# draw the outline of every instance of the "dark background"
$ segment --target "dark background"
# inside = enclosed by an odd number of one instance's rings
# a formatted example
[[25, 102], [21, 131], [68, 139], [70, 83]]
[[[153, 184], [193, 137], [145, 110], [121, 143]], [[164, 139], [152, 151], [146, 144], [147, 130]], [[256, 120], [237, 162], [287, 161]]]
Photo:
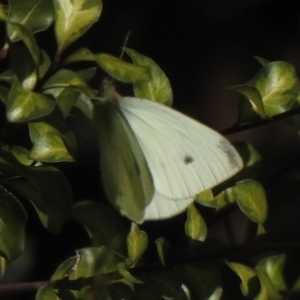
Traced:
[[[174, 92], [174, 107], [208, 124], [218, 130], [228, 128], [237, 120], [238, 110], [238, 95], [226, 88], [233, 85], [246, 83], [261, 67], [253, 57], [260, 56], [271, 61], [282, 60], [293, 63], [298, 71], [300, 66], [300, 0], [277, 1], [273, 0], [142, 0], [104, 0], [103, 11], [99, 21], [79, 40], [67, 50], [67, 54], [81, 47], [87, 47], [93, 52], [105, 52], [119, 57], [127, 33], [130, 29], [131, 33], [127, 46], [151, 58], [162, 68], [169, 78]], [[74, 254], [74, 249], [87, 246], [89, 242], [82, 227], [75, 223], [68, 224], [60, 236], [50, 234], [38, 223], [31, 222], [28, 226], [29, 238], [26, 255], [22, 258], [24, 274], [17, 269], [11, 269], [11, 277], [6, 279], [19, 281], [48, 280], [61, 261]], [[289, 163], [298, 155], [300, 148], [297, 134], [281, 121], [264, 127], [233, 135], [228, 138], [248, 141], [254, 144], [269, 164], [275, 162]], [[91, 177], [91, 166], [87, 164], [76, 174], [66, 168], [65, 172], [75, 184], [76, 201], [83, 197], [93, 197], [97, 193], [98, 173]], [[42, 47], [52, 56], [55, 51], [55, 41], [53, 35], [53, 26], [45, 33], [38, 33], [37, 37]], [[154, 237], [160, 236], [159, 228], [172, 228], [167, 235], [176, 239], [177, 231], [174, 223], [161, 222], [159, 227], [149, 225]], [[98, 165], [96, 156], [91, 155], [93, 168]], [[88, 179], [78, 185], [77, 176]], [[20, 299], [18, 295], [6, 299]], [[215, 232], [215, 236], [222, 235], [222, 232]], [[28, 207], [33, 217], [35, 212]], [[91, 153], [96, 153], [95, 149], [90, 149]], [[28, 295], [29, 299], [33, 299], [33, 295]], [[296, 204], [295, 209], [300, 207]], [[183, 220], [180, 216], [178, 220]]]

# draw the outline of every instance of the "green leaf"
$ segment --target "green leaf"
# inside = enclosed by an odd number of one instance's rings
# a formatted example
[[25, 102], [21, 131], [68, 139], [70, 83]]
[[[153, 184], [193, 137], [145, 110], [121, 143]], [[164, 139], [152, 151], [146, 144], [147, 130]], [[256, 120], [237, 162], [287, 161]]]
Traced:
[[159, 237], [159, 238], [155, 240], [157, 251], [160, 261], [161, 262], [164, 267], [165, 265], [165, 255], [168, 250], [170, 246], [169, 242], [163, 237]]
[[63, 118], [64, 119], [68, 117], [70, 112], [77, 100], [80, 94], [80, 92], [75, 90], [74, 89], [69, 87], [64, 87], [66, 88], [59, 88], [47, 89], [44, 93], [52, 95], [55, 99], [57, 104], [57, 108], [58, 110], [61, 114]]
[[261, 226], [261, 231], [257, 233], [259, 234], [263, 233], [263, 225], [266, 219], [268, 210], [267, 203], [266, 195], [265, 191], [263, 187], [259, 182], [249, 179], [238, 182], [234, 188], [234, 191], [237, 203], [244, 214], [253, 221]]
[[255, 87], [254, 87], [249, 84], [244, 84], [242, 85], [237, 85], [230, 88], [230, 89], [243, 95], [244, 96], [240, 98], [239, 109], [239, 123], [252, 121], [260, 118], [264, 119], [268, 119], [266, 114], [262, 97], [260, 94], [259, 90]]
[[92, 241], [93, 246], [105, 246], [112, 249], [120, 254], [125, 254], [125, 250], [124, 250], [126, 234], [124, 226], [121, 224], [119, 216], [111, 208], [99, 203], [92, 202], [88, 201], [77, 203], [73, 206], [72, 213], [73, 219], [79, 222], [84, 226], [88, 233]]
[[21, 47], [13, 44], [10, 48], [10, 57], [9, 55], [11, 70], [17, 77], [22, 86], [25, 90], [29, 91], [33, 90], [36, 84], [37, 80], [37, 69], [30, 52], [27, 47]]
[[93, 110], [94, 106], [92, 102], [90, 97], [88, 97], [82, 93], [81, 93], [77, 99], [76, 103], [75, 101], [75, 105], [88, 119], [92, 120], [93, 118]]
[[9, 150], [20, 163], [26, 166], [31, 166], [35, 160], [29, 159], [29, 154], [30, 152], [26, 149], [20, 146], [14, 146], [9, 149]]
[[190, 265], [183, 265], [175, 268], [177, 275], [181, 278], [188, 290], [191, 299], [217, 300], [221, 299], [222, 293], [222, 287], [221, 276], [219, 270], [213, 263], [207, 262]]
[[25, 210], [16, 197], [1, 186], [0, 187], [0, 248], [0, 254], [10, 261], [16, 258], [23, 252], [25, 245], [25, 228], [27, 221], [27, 214]]
[[[62, 229], [67, 219], [68, 221], [70, 214], [70, 209], [72, 197], [70, 189], [64, 177], [53, 168], [49, 167], [38, 167], [35, 173], [31, 172], [31, 176], [30, 181], [16, 180], [9, 182], [9, 186], [21, 195], [29, 199], [33, 205], [43, 225], [50, 231], [54, 233], [59, 233]], [[52, 185], [56, 184], [54, 189], [48, 185], [50, 181]]]
[[283, 298], [275, 289], [270, 281], [270, 280], [266, 274], [258, 269], [256, 269], [258, 276], [260, 281], [261, 287], [260, 293], [253, 299], [258, 300], [264, 300], [268, 299], [277, 300], [282, 300]]
[[142, 231], [138, 227], [135, 223], [132, 223], [130, 232], [129, 233], [127, 237], [128, 261], [127, 259], [126, 265], [131, 267], [135, 266], [138, 262], [141, 257], [146, 250], [148, 245], [148, 238], [146, 232]]
[[2, 81], [8, 83], [10, 86], [13, 82], [14, 76], [14, 74], [13, 74], [11, 69], [9, 69], [5, 71], [0, 74], [0, 81]]
[[260, 291], [260, 282], [256, 273], [253, 269], [245, 265], [238, 263], [230, 262], [226, 261], [227, 265], [231, 268], [231, 270], [237, 274], [241, 280], [242, 281], [240, 287], [242, 294], [246, 297], [252, 298], [256, 296], [257, 296]]
[[116, 258], [113, 252], [106, 248], [107, 247], [101, 246], [103, 247], [90, 247], [84, 248], [77, 250], [75, 256], [69, 258], [60, 265], [51, 278], [51, 280], [56, 280], [64, 278], [67, 276], [70, 280], [74, 280], [82, 277], [87, 278], [94, 275], [104, 273], [109, 273], [117, 270], [117, 265]]
[[146, 81], [151, 80], [151, 76], [150, 71], [148, 67], [137, 66], [133, 64], [124, 61], [118, 58], [104, 53], [99, 54], [95, 54], [96, 60], [100, 67], [111, 76], [116, 79], [122, 82], [129, 83], [134, 83]]
[[61, 299], [55, 292], [52, 288], [46, 286], [38, 290], [37, 294], [36, 295], [35, 300], [61, 300]]
[[235, 200], [232, 188], [227, 188], [221, 192], [216, 196], [215, 197], [212, 191], [213, 190], [207, 190], [197, 195], [195, 200], [198, 203], [205, 206], [215, 208], [222, 208], [227, 205], [234, 202]]
[[255, 86], [259, 91], [262, 97], [266, 113], [269, 117], [277, 114], [282, 113], [290, 109], [298, 96], [300, 91], [300, 85], [296, 73], [294, 66], [288, 63], [279, 61], [280, 62], [272, 62], [263, 67], [260, 71], [249, 83]]
[[88, 61], [96, 61], [97, 55], [94, 55], [89, 49], [85, 48], [80, 48], [66, 58], [64, 59], [63, 63], [65, 64], [77, 62]]
[[40, 50], [33, 34], [28, 28], [20, 24], [12, 22], [7, 22], [9, 28], [10, 28], [12, 32], [16, 32], [17, 34], [17, 39], [22, 39], [22, 40], [28, 49], [32, 56], [34, 62], [37, 67], [40, 63]]
[[262, 177], [264, 172], [264, 168], [262, 158], [260, 154], [257, 151], [251, 144], [242, 142], [235, 142], [234, 145], [243, 158], [244, 168], [236, 176], [237, 179], [242, 179], [246, 178], [250, 179], [262, 180], [263, 178]]
[[194, 240], [203, 241], [206, 239], [207, 233], [207, 229], [206, 224], [204, 220], [194, 205], [190, 205], [187, 210], [187, 219], [185, 223], [185, 234]]
[[66, 126], [64, 123], [53, 122], [51, 123], [39, 122], [29, 123], [30, 137], [34, 145], [30, 153], [30, 158], [38, 161], [47, 162], [59, 162], [63, 161], [72, 162], [74, 161], [74, 153], [76, 148], [75, 139], [72, 133]]
[[[242, 92], [251, 103], [252, 108], [262, 116], [265, 114], [268, 118], [290, 110], [297, 99], [300, 91], [300, 85], [294, 68], [291, 64], [280, 61], [272, 62], [265, 65], [261, 69], [247, 84], [242, 86], [246, 86], [247, 92]], [[263, 104], [263, 110], [261, 106], [260, 97]], [[247, 121], [247, 119], [243, 120], [241, 121]]]
[[124, 277], [125, 280], [129, 282], [132, 287], [133, 285], [131, 284], [143, 284], [143, 281], [142, 281], [138, 279], [132, 275], [131, 274], [126, 268], [126, 267], [125, 263], [119, 263], [118, 266], [118, 270], [120, 274]]
[[81, 78], [84, 82], [89, 82], [95, 77], [97, 69], [96, 67], [92, 67], [92, 68], [85, 69], [77, 71], [76, 73], [80, 79]]
[[54, 74], [52, 77], [50, 77], [43, 87], [43, 89], [46, 93], [48, 89], [60, 88], [68, 87], [72, 88], [76, 91], [82, 92], [86, 94], [87, 96], [91, 97], [95, 97], [95, 93], [77, 73], [70, 70], [64, 69], [62, 69]]
[[261, 57], [257, 56], [254, 56], [255, 59], [263, 66], [268, 65], [266, 64], [270, 63], [270, 61]]
[[[9, 11], [8, 15], [9, 21], [16, 23], [21, 24], [27, 27], [33, 33], [41, 31], [46, 29], [50, 26], [54, 19], [54, 14], [52, 1], [46, 0], [28, 0], [24, 1], [14, 0], [9, 0]], [[8, 35], [11, 41], [15, 42], [20, 39], [18, 32], [9, 26], [8, 27]]]
[[9, 178], [16, 178], [13, 180], [6, 181], [6, 185], [8, 186], [22, 196], [30, 200], [34, 206], [43, 225], [51, 231], [55, 233], [59, 233], [65, 222], [69, 218], [71, 210], [71, 205], [73, 197], [71, 188], [67, 180], [63, 174], [53, 167], [40, 166], [36, 167], [28, 167], [21, 164], [11, 153], [0, 150], [0, 171]]
[[284, 279], [283, 273], [286, 259], [284, 254], [273, 256], [261, 260], [257, 266], [258, 269], [263, 272], [267, 275], [275, 290], [280, 293], [288, 291], [287, 290], [287, 286]]
[[151, 75], [151, 79], [147, 81], [134, 84], [134, 93], [136, 97], [147, 99], [161, 103], [170, 106], [172, 105], [173, 97], [171, 86], [169, 81], [167, 77], [160, 67], [151, 59], [133, 50], [134, 49], [125, 48], [125, 51], [130, 57], [133, 61], [134, 65], [149, 68]]
[[141, 299], [146, 300], [159, 299], [164, 300], [162, 299], [169, 300], [187, 300], [185, 293], [182, 288], [182, 283], [180, 279], [174, 272], [166, 271], [162, 271], [158, 272], [152, 272], [140, 277], [144, 281], [144, 285], [136, 285], [134, 290], [135, 292], [133, 296], [129, 299]]
[[7, 266], [7, 260], [3, 257], [0, 256], [0, 279], [2, 278], [5, 273]]
[[58, 47], [58, 51], [61, 52], [71, 44], [83, 35], [94, 23], [98, 21], [102, 10], [102, 0], [67, 0], [63, 1], [59, 0], [54, 0], [55, 14], [56, 15], [55, 22], [55, 31]]
[[65, 260], [57, 269], [51, 278], [53, 281], [62, 279], [69, 280], [74, 282], [74, 288], [69, 290], [62, 289], [58, 291], [59, 296], [67, 292], [69, 299], [87, 299], [86, 294], [90, 289], [90, 285], [83, 280], [96, 275], [100, 275], [98, 280], [95, 276], [95, 283], [96, 287], [105, 289], [106, 285], [110, 278], [102, 275], [104, 274], [117, 271], [117, 262], [115, 254], [105, 247], [88, 247], [76, 251], [76, 255]]
[[20, 84], [17, 80], [15, 80], [11, 89], [7, 103], [7, 113], [6, 111], [7, 119], [11, 122], [27, 122], [50, 114], [53, 110], [55, 105], [54, 101], [44, 95], [37, 93], [25, 90]]
[[9, 89], [3, 86], [0, 86], [0, 99], [2, 102], [2, 103], [6, 105], [9, 93]]

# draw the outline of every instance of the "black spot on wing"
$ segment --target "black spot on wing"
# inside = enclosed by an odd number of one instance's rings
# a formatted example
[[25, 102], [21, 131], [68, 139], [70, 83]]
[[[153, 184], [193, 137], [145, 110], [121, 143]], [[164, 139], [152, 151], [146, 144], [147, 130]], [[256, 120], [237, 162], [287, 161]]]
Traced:
[[184, 158], [184, 163], [187, 164], [191, 164], [195, 159], [190, 155], [186, 155]]

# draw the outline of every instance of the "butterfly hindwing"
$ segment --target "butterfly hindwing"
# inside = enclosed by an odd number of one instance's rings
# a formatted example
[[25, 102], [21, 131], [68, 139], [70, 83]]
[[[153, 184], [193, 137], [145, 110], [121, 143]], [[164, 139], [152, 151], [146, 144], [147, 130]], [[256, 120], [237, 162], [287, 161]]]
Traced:
[[136, 137], [145, 157], [154, 181], [155, 192], [151, 202], [145, 211], [145, 219], [165, 218], [177, 214], [188, 206], [192, 202], [195, 195], [218, 184], [232, 176], [242, 168], [242, 161], [234, 148], [223, 136], [204, 125], [170, 108], [148, 100], [130, 97], [120, 98], [120, 108]]

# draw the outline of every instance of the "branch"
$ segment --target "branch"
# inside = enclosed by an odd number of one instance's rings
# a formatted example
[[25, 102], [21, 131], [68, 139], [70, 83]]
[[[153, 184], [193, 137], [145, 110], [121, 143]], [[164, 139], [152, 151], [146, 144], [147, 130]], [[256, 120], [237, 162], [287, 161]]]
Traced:
[[[132, 275], [139, 275], [143, 273], [169, 269], [184, 264], [198, 263], [205, 261], [219, 260], [224, 258], [231, 259], [236, 259], [237, 255], [240, 259], [241, 256], [249, 257], [249, 255], [260, 255], [267, 252], [278, 253], [288, 250], [300, 249], [300, 242], [287, 242], [278, 244], [274, 243], [266, 244], [262, 244], [246, 247], [241, 246], [209, 253], [202, 255], [197, 255], [185, 256], [184, 258], [168, 260], [166, 267], [163, 266], [159, 263], [148, 265], [143, 265], [129, 270]], [[99, 275], [71, 280], [67, 277], [63, 279], [52, 281], [30, 282], [26, 283], [0, 284], [0, 294], [4, 292], [21, 292], [38, 291], [39, 289], [47, 286], [54, 289], [64, 289], [79, 290], [84, 287], [90, 285], [94, 282], [99, 282], [99, 279], [104, 281], [105, 280], [116, 279], [116, 275], [119, 275], [118, 271]]]

